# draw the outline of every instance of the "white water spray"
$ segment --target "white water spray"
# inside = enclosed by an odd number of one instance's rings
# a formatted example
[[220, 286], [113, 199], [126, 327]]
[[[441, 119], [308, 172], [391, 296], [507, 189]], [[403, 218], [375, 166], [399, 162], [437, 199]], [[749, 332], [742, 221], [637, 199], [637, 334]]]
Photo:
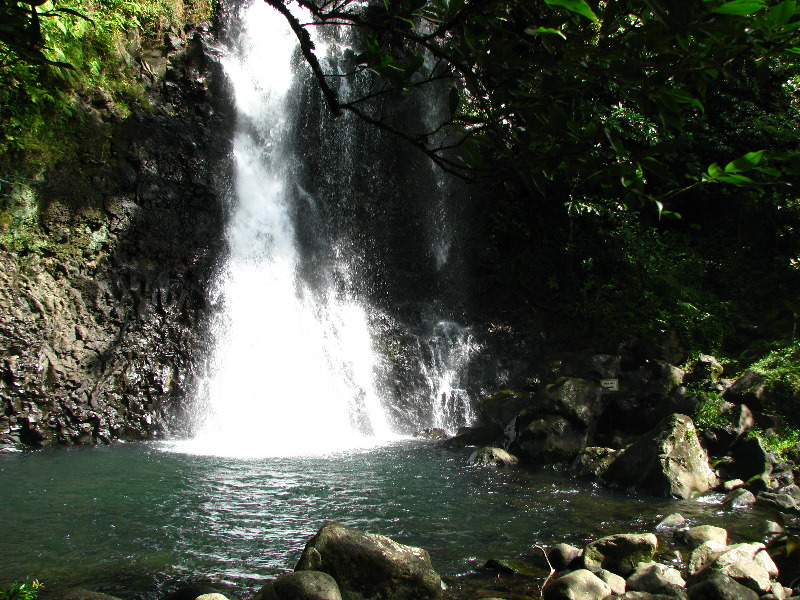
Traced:
[[[238, 122], [234, 145], [236, 182], [232, 213], [227, 233], [229, 257], [217, 285], [217, 302], [222, 308], [213, 328], [217, 346], [198, 402], [197, 437], [182, 448], [199, 453], [244, 456], [272, 456], [321, 453], [373, 444], [392, 435], [375, 389], [372, 342], [367, 324], [367, 309], [344, 291], [313, 288], [298, 276], [300, 260], [293, 217], [296, 186], [286, 165], [290, 162], [286, 140], [291, 110], [289, 92], [293, 81], [292, 62], [296, 41], [284, 18], [261, 0], [256, 0], [242, 8], [242, 31], [224, 65], [235, 92]], [[347, 266], [334, 265], [340, 272]]]

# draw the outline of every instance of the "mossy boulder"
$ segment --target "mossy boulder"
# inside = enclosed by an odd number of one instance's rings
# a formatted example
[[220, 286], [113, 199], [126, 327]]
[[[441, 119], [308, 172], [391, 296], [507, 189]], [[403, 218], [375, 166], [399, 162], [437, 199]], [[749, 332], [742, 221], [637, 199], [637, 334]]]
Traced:
[[423, 549], [402, 545], [385, 536], [363, 532], [336, 522], [330, 522], [325, 524], [307, 544], [296, 567], [296, 571], [320, 571], [329, 575], [336, 581], [345, 600], [368, 598], [375, 600], [437, 600], [442, 596], [441, 578], [433, 568], [428, 553]]
[[633, 573], [639, 563], [646, 563], [652, 561], [659, 542], [653, 533], [644, 534], [621, 534], [604, 537], [589, 543], [584, 550], [583, 556], [585, 568], [593, 570], [605, 569], [622, 576], [627, 576]]

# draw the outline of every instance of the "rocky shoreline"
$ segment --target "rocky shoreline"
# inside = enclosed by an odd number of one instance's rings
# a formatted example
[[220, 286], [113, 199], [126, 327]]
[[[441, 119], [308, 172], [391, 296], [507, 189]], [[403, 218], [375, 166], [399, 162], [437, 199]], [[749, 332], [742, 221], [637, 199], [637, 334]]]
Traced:
[[[539, 560], [531, 561], [491, 559], [479, 570], [471, 574], [444, 578], [437, 573], [426, 550], [404, 545], [384, 536], [362, 531], [334, 522], [327, 523], [309, 540], [293, 572], [269, 580], [249, 600], [526, 600], [538, 597], [547, 600], [601, 600], [607, 598], [636, 600], [779, 600], [800, 596], [800, 573], [796, 556], [790, 556], [795, 539], [773, 521], [764, 543], [756, 542], [730, 543], [726, 529], [707, 525], [691, 525], [678, 513], [665, 516], [648, 532], [622, 533], [593, 540], [581, 548], [562, 543], [549, 548], [537, 547]], [[163, 600], [227, 600], [232, 597], [208, 586], [177, 586]], [[75, 588], [52, 596], [65, 600], [119, 600], [112, 596]]]

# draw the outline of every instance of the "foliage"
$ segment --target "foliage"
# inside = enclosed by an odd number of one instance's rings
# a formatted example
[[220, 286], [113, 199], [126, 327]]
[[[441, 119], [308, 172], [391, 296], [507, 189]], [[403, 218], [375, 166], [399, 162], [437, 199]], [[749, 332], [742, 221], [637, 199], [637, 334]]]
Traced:
[[709, 428], [728, 428], [734, 426], [732, 414], [728, 409], [729, 405], [722, 399], [718, 393], [714, 392], [707, 393], [701, 392], [699, 395], [701, 399], [700, 407], [694, 419], [696, 424], [700, 429]]
[[800, 344], [794, 341], [787, 345], [779, 346], [768, 351], [766, 355], [750, 365], [750, 369], [765, 374], [767, 378], [765, 395], [769, 400], [771, 409], [776, 410], [785, 415], [792, 424], [796, 426], [800, 425], [800, 418], [797, 413], [800, 408]]
[[[412, 133], [386, 121], [361, 97], [340, 98], [320, 66], [299, 20], [294, 23], [304, 50], [334, 111], [349, 110], [369, 121], [399, 133], [428, 152], [438, 163], [471, 177], [501, 173], [507, 184], [531, 192], [547, 203], [611, 196], [624, 207], [637, 208], [652, 202], [663, 212], [665, 200], [700, 183], [722, 183], [757, 188], [784, 172], [791, 157], [768, 148], [754, 148], [738, 157], [708, 162], [688, 186], [668, 163], [668, 155], [682, 152], [678, 137], [688, 123], [706, 113], [706, 99], [727, 83], [750, 73], [761, 81], [778, 60], [792, 66], [799, 47], [800, 12], [795, 0], [771, 1], [654, 0], [568, 1], [525, 1], [405, 0], [385, 3], [385, 10], [361, 11], [359, 2], [298, 2], [313, 14], [315, 24], [346, 24], [364, 31], [364, 47], [352, 54], [353, 77], [367, 71], [376, 75], [368, 100], [397, 89], [413, 90], [438, 80], [443, 69], [451, 79], [450, 118], [434, 130], [441, 133], [444, 128], [460, 137], [458, 159], [453, 158], [453, 136], [434, 135], [433, 131]], [[284, 12], [281, 0], [266, 0]]]
[[0, 600], [36, 600], [40, 590], [45, 586], [37, 580], [29, 581], [27, 580], [21, 584], [16, 582], [11, 584], [5, 588], [0, 589]]
[[167, 28], [181, 26], [185, 19], [210, 15], [210, 0], [199, 0], [185, 3], [181, 0], [50, 0], [37, 2], [10, 2], [3, 5], [4, 16], [13, 13], [15, 18], [2, 23], [0, 39], [0, 177], [5, 183], [0, 189], [0, 195], [12, 187], [7, 183], [16, 176], [29, 179], [54, 162], [70, 156], [82, 134], [81, 99], [99, 92], [123, 107], [127, 100], [141, 95], [140, 68], [134, 59], [139, 49], [138, 33], [144, 33], [145, 43], [154, 44]]

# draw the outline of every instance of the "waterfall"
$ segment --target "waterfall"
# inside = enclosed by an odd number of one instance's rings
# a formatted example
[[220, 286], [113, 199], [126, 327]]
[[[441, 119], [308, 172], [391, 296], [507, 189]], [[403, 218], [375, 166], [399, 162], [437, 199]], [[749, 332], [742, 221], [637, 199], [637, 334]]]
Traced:
[[[284, 18], [264, 2], [256, 0], [238, 8], [240, 23], [234, 46], [223, 63], [235, 96], [237, 124], [233, 148], [236, 175], [227, 235], [229, 254], [216, 286], [214, 302], [220, 309], [212, 328], [216, 346], [199, 396], [195, 439], [188, 444], [194, 451], [228, 455], [288, 455], [317, 453], [362, 446], [392, 435], [375, 389], [372, 341], [368, 325], [368, 309], [329, 275], [311, 283], [301, 277], [302, 263], [295, 218], [299, 202], [310, 203], [293, 177], [290, 137], [296, 41]], [[333, 264], [328, 269], [346, 272], [346, 265]]]
[[[382, 343], [373, 328], [394, 302], [390, 295], [375, 292], [375, 285], [406, 293], [392, 269], [399, 265], [403, 278], [412, 273], [422, 282], [444, 281], [452, 242], [441, 194], [450, 193], [441, 174], [430, 168], [411, 170], [395, 153], [395, 140], [387, 142], [351, 117], [331, 123], [309, 89], [309, 75], [287, 21], [263, 0], [246, 0], [241, 6], [228, 8], [230, 47], [225, 52], [224, 67], [234, 95], [237, 119], [233, 148], [235, 177], [229, 197], [228, 252], [210, 298], [217, 311], [211, 328], [215, 347], [195, 396], [195, 438], [179, 446], [189, 452], [242, 456], [282, 456], [321, 453], [368, 446], [397, 437], [395, 430], [409, 433], [409, 426], [443, 428], [452, 432], [474, 419], [463, 377], [474, 346], [468, 329], [442, 317], [416, 343], [418, 379], [424, 382], [422, 395], [414, 391], [411, 409], [395, 405], [397, 394], [387, 394], [385, 355], [375, 355]], [[444, 236], [431, 240], [421, 254], [435, 252], [432, 275], [410, 270], [404, 259], [415, 255], [407, 242], [401, 254], [391, 255], [401, 212], [384, 208], [378, 197], [387, 205], [409, 209], [415, 191], [409, 179], [406, 195], [396, 196], [402, 188], [387, 187], [382, 170], [394, 163], [394, 177], [420, 176], [434, 189], [432, 226]], [[326, 38], [315, 39], [318, 58], [334, 66], [342, 53], [334, 31]], [[379, 145], [390, 148], [384, 160]], [[387, 302], [379, 308], [374, 305], [376, 298]], [[410, 399], [408, 389], [398, 393]]]

